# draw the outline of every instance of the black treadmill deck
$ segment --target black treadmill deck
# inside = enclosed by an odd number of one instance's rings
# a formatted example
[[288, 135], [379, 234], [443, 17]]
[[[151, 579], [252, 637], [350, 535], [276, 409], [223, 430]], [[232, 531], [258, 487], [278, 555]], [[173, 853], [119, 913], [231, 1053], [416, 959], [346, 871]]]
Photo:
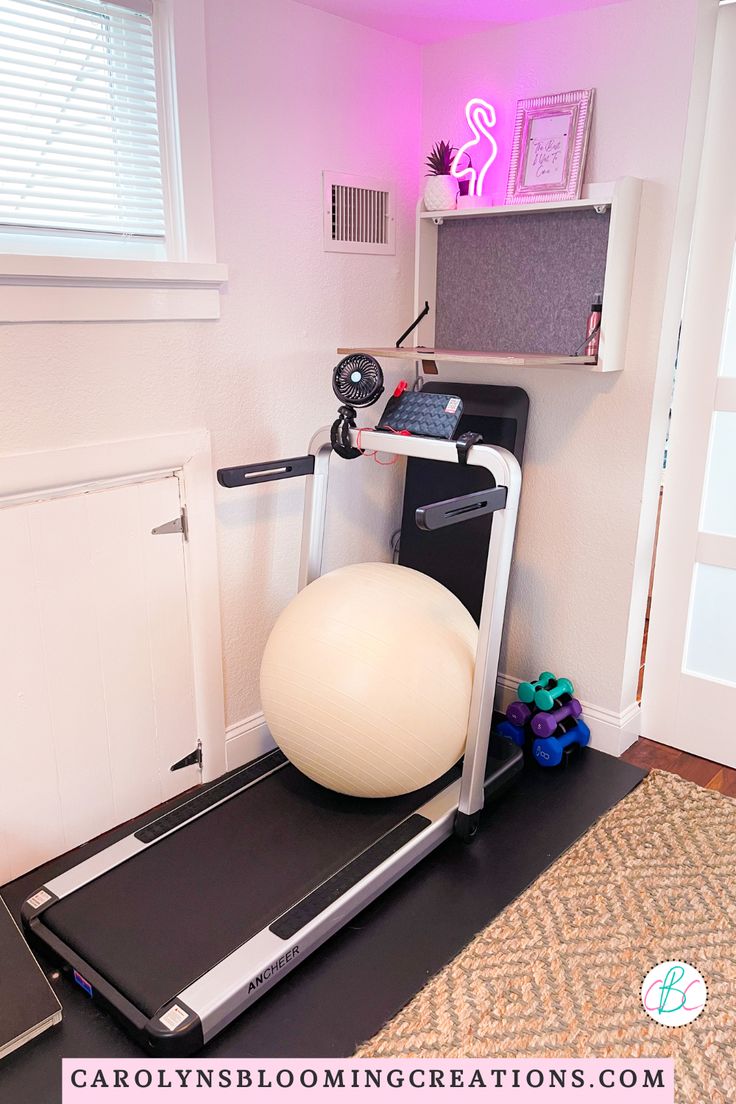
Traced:
[[[253, 1057], [347, 1057], [389, 1019], [482, 928], [486, 925], [601, 816], [637, 785], [645, 772], [613, 757], [589, 749], [565, 771], [543, 770], [532, 763], [501, 802], [489, 802], [479, 834], [471, 847], [449, 840], [384, 894], [205, 1048], [202, 1057], [230, 1059]], [[77, 987], [59, 977], [51, 981], [65, 1008], [62, 1024], [2, 1060], [0, 1098], [16, 1104], [61, 1104], [60, 1064], [62, 1057], [140, 1058], [140, 1048]], [[2, 895], [16, 916], [33, 890], [131, 832], [128, 827], [85, 845], [2, 888]], [[51, 970], [47, 954], [41, 962]]]
[[369, 800], [347, 797], [322, 788], [287, 764], [172, 832], [88, 884], [49, 906], [43, 913], [43, 925], [147, 1016], [153, 1016], [168, 1000], [257, 933], [278, 921], [293, 929], [297, 904], [326, 907], [332, 887], [321, 889], [328, 897], [321, 903], [319, 887], [332, 878], [339, 884], [347, 867], [394, 830], [402, 834], [392, 850], [406, 842], [405, 820], [424, 821], [413, 812], [459, 776], [459, 766], [421, 791], [391, 799]]

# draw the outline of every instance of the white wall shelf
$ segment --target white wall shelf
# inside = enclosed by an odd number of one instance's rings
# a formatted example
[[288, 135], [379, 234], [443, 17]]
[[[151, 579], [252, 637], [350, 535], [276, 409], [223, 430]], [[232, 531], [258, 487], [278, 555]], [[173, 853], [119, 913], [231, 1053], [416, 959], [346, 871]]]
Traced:
[[[480, 351], [466, 352], [445, 350], [446, 356], [436, 349], [433, 357], [424, 356], [428, 360], [512, 367], [582, 368], [590, 372], [617, 372], [624, 368], [642, 185], [642, 180], [624, 176], [609, 187], [594, 186], [594, 196], [585, 199], [523, 205], [466, 208], [444, 212], [425, 212], [420, 202], [417, 217], [415, 268], [415, 310], [418, 315], [427, 300], [430, 304], [430, 314], [422, 320], [416, 332], [419, 349], [434, 349], [437, 293], [437, 260], [438, 238], [443, 220], [490, 218], [586, 209], [610, 212], [609, 234], [606, 255], [601, 334], [597, 361], [578, 356], [529, 354], [522, 351], [497, 353]], [[584, 323], [584, 314], [581, 318], [581, 330]]]
[[509, 367], [536, 367], [551, 368], [568, 367], [594, 371], [598, 370], [595, 358], [580, 356], [553, 355], [438, 349], [419, 346], [415, 347], [382, 347], [338, 348], [338, 355], [347, 355], [353, 353], [363, 353], [379, 358], [411, 360], [430, 364], [439, 362], [460, 364], [493, 365]]
[[509, 215], [538, 212], [583, 209], [605, 210], [610, 207], [613, 201], [613, 188], [610, 193], [597, 198], [587, 198], [554, 202], [488, 206], [472, 206], [444, 211], [429, 211], [419, 210], [419, 218], [440, 224], [444, 219], [471, 218]]

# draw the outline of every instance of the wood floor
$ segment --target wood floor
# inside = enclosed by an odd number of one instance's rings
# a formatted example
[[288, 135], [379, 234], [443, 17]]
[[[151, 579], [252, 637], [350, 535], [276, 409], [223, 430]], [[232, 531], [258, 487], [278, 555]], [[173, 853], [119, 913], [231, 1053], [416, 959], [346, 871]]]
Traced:
[[736, 770], [653, 741], [641, 738], [621, 756], [625, 761], [643, 768], [665, 770], [710, 789], [715, 790], [736, 798]]

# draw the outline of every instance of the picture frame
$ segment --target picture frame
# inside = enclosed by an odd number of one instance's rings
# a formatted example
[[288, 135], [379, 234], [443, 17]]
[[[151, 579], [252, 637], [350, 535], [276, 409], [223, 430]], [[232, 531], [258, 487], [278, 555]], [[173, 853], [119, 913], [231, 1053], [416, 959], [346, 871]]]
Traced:
[[506, 204], [518, 204], [580, 198], [591, 123], [595, 89], [584, 89], [523, 99], [518, 101], [507, 189]]

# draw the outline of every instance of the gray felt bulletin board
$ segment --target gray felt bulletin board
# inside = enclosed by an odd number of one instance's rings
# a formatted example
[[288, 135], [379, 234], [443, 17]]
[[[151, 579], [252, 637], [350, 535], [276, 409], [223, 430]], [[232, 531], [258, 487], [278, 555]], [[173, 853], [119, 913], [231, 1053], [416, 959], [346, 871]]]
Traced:
[[584, 338], [587, 318], [595, 296], [603, 292], [610, 224], [610, 207], [600, 214], [593, 207], [567, 210], [505, 214], [501, 217], [458, 219], [446, 219], [438, 229], [435, 341], [436, 348], [570, 356]]

